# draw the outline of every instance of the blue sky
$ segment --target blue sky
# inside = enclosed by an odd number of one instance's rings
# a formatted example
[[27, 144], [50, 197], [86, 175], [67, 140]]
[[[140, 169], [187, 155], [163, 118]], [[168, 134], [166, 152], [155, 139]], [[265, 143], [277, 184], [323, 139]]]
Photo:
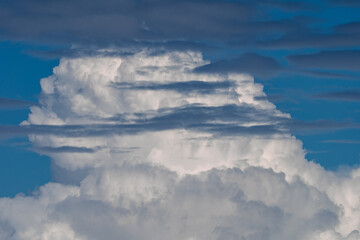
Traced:
[[[1, 119], [0, 118], [1, 125], [18, 125], [26, 118], [29, 113], [29, 106], [37, 102], [40, 91], [39, 79], [52, 73], [52, 68], [59, 62], [56, 60], [46, 60], [32, 57], [31, 55], [25, 53], [29, 46], [25, 44], [14, 43], [3, 41], [0, 48], [2, 58], [0, 59], [2, 77], [0, 91], [1, 98], [6, 99], [13, 99], [25, 102], [9, 106], [5, 103], [0, 109]], [[31, 145], [25, 135], [21, 137], [13, 139], [1, 138], [1, 151], [2, 155], [1, 160], [1, 180], [3, 183], [1, 189], [1, 196], [13, 196], [21, 192], [27, 193], [32, 191], [37, 187], [51, 180], [50, 159], [46, 156], [41, 156], [31, 150]], [[18, 67], [21, 66], [21, 71]]]

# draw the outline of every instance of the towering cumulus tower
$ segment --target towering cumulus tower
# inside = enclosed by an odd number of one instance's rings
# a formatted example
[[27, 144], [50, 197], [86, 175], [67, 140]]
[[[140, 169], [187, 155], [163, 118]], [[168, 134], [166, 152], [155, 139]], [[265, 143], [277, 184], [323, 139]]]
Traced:
[[158, 53], [145, 50], [129, 56], [118, 57], [102, 55], [78, 58], [63, 58], [51, 76], [40, 80], [42, 89], [39, 106], [33, 106], [28, 119], [21, 124], [34, 129], [29, 136], [35, 150], [52, 158], [54, 169], [54, 182], [45, 185], [31, 195], [0, 199], [0, 239], [13, 240], [119, 240], [156, 240], [207, 240], [211, 239], [282, 240], [294, 239], [305, 240], [359, 239], [360, 219], [360, 170], [355, 169], [346, 177], [327, 172], [321, 166], [306, 160], [301, 141], [291, 135], [288, 128], [291, 118], [289, 114], [282, 113], [268, 101], [261, 85], [254, 82], [254, 78], [246, 74], [206, 74], [197, 72], [196, 68], [207, 63], [197, 51]]

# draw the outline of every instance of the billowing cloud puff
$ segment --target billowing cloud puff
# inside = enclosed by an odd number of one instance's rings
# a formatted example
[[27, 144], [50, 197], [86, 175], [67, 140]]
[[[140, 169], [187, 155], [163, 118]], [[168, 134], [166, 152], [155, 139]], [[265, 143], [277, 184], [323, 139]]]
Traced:
[[279, 123], [290, 119], [290, 115], [282, 113], [271, 103], [267, 101], [261, 85], [255, 83], [251, 76], [244, 74], [217, 74], [199, 73], [192, 70], [208, 63], [196, 52], [172, 52], [160, 54], [143, 51], [134, 55], [125, 57], [89, 57], [61, 60], [53, 75], [41, 80], [42, 93], [39, 106], [32, 106], [28, 120], [23, 122], [23, 126], [37, 126], [56, 127], [57, 131], [29, 135], [35, 150], [51, 156], [55, 165], [57, 183], [49, 183], [31, 195], [0, 199], [0, 238], [9, 240], [50, 239], [90, 240], [95, 239], [297, 239], [359, 239], [360, 221], [360, 169], [355, 169], [343, 177], [326, 171], [320, 166], [306, 160], [302, 144]]

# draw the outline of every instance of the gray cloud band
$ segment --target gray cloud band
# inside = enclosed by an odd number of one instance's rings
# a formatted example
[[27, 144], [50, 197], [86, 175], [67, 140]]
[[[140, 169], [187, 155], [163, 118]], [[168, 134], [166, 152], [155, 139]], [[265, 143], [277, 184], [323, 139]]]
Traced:
[[[355, 27], [351, 28], [350, 24], [343, 24], [335, 27], [332, 34], [324, 33], [326, 29], [319, 29], [315, 35], [311, 24], [315, 21], [308, 18], [297, 16], [279, 20], [264, 20], [275, 8], [285, 13], [291, 13], [294, 9], [298, 11], [313, 12], [322, 7], [320, 3], [314, 3], [299, 1], [286, 2], [282, 1], [217, 1], [205, 2], [200, 0], [196, 1], [176, 1], [166, 0], [134, 2], [130, 1], [107, 1], [103, 3], [96, 1], [88, 1], [85, 5], [82, 0], [66, 1], [60, 4], [55, 2], [44, 2], [36, 0], [28, 1], [18, 0], [10, 3], [6, 1], [1, 3], [0, 26], [2, 36], [7, 39], [11, 39], [83, 45], [103, 47], [114, 46], [120, 47], [124, 43], [128, 46], [130, 42], [137, 43], [142, 41], [159, 42], [186, 40], [190, 42], [207, 41], [215, 46], [219, 43], [226, 43], [230, 45], [287, 48], [291, 47], [328, 46], [357, 46], [359, 37]], [[187, 18], [182, 18], [185, 11]], [[179, 47], [187, 47], [180, 43]]]

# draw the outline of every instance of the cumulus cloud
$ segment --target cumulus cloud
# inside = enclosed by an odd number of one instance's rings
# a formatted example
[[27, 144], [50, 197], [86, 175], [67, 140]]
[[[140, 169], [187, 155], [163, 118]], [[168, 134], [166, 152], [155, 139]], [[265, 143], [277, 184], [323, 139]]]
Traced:
[[[320, 166], [305, 159], [305, 152], [300, 141], [277, 123], [290, 119], [290, 115], [281, 112], [268, 101], [261, 85], [256, 83], [250, 75], [238, 73], [195, 73], [194, 69], [209, 63], [197, 52], [169, 52], [155, 55], [145, 50], [134, 55], [106, 57], [63, 58], [54, 70], [54, 74], [41, 80], [42, 91], [39, 106], [33, 106], [28, 119], [22, 123], [22, 128], [40, 128], [38, 132], [28, 132], [35, 149], [50, 156], [53, 160], [56, 182], [46, 184], [29, 196], [18, 195], [14, 198], [0, 198], [0, 237], [7, 240], [48, 239], [92, 240], [99, 239], [320, 239], [359, 239], [360, 219], [359, 191], [360, 169], [353, 169], [344, 177], [326, 171]], [[59, 129], [44, 135], [45, 127], [49, 129]], [[130, 125], [134, 131], [120, 131]], [[277, 131], [266, 131], [267, 127]], [[63, 135], [63, 131], [74, 131]]]

